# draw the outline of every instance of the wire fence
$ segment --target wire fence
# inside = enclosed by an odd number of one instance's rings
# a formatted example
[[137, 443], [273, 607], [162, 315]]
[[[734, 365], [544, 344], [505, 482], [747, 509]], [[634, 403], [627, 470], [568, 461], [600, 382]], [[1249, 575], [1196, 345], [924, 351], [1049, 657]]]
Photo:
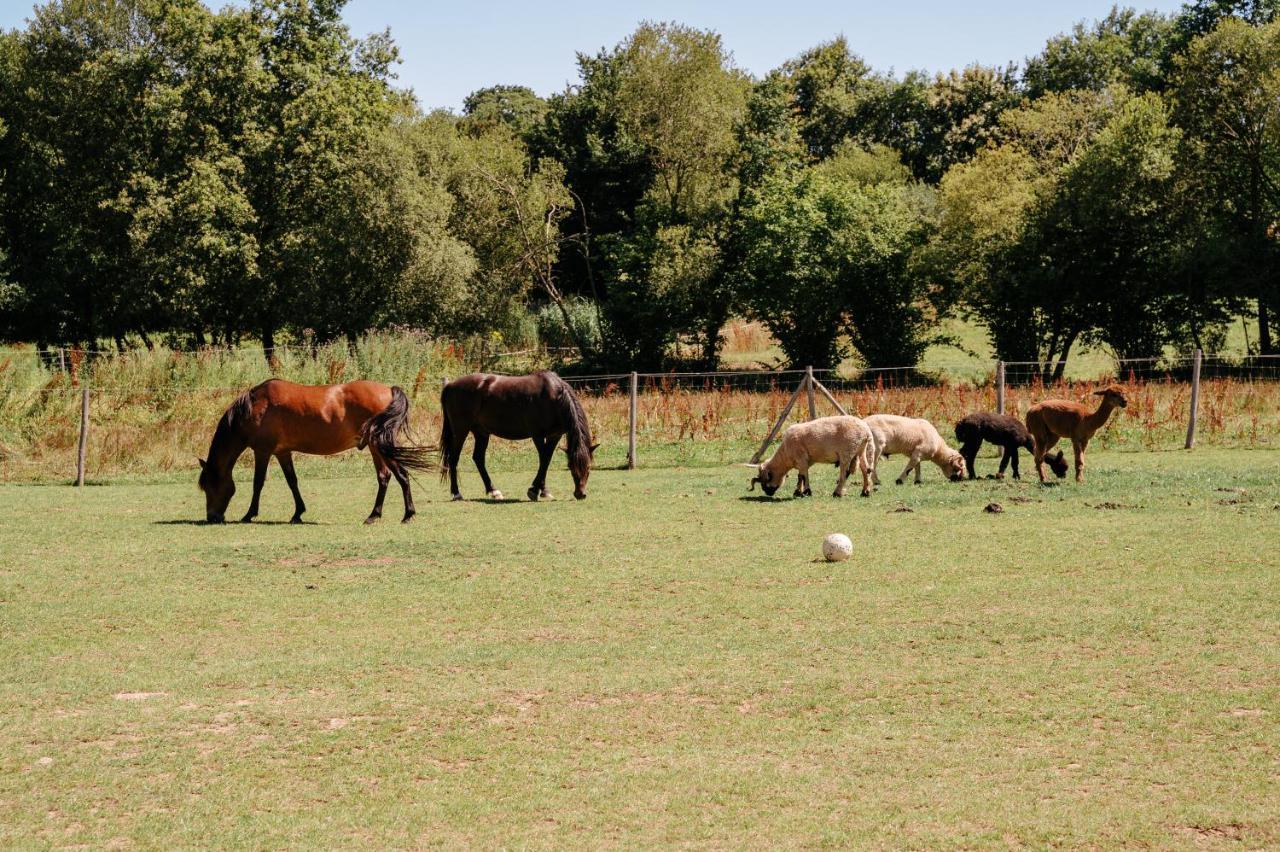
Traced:
[[[1101, 446], [1124, 450], [1171, 449], [1188, 445], [1197, 437], [1220, 446], [1269, 447], [1280, 446], [1280, 356], [1191, 355], [1117, 360], [1067, 380], [1051, 363], [992, 362], [984, 374], [959, 377], [915, 367], [852, 369], [682, 371], [562, 375], [580, 394], [597, 438], [606, 445], [598, 459], [604, 466], [740, 462], [785, 422], [843, 410], [858, 415], [887, 412], [927, 418], [950, 438], [950, 424], [974, 410], [1000, 410], [1021, 417], [1032, 403], [1050, 397], [1086, 400], [1099, 385], [1122, 383], [1131, 402], [1094, 440]], [[78, 476], [181, 468], [203, 449], [215, 419], [235, 395], [262, 380], [267, 364], [238, 350], [112, 355], [78, 361], [70, 351], [55, 368], [32, 362], [34, 349], [0, 350], [0, 479], [34, 475], [50, 465], [67, 471], [73, 455]], [[413, 400], [418, 434], [438, 435], [440, 383], [472, 367], [437, 351], [369, 348], [353, 355], [344, 347], [318, 359], [306, 351], [281, 352], [276, 375], [308, 383], [331, 383], [367, 376], [403, 386]]]

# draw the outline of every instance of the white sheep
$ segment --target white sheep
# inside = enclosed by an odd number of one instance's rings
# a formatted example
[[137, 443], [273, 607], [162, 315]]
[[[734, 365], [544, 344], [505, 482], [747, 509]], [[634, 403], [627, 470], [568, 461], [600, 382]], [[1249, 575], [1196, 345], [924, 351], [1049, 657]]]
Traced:
[[845, 482], [856, 464], [861, 468], [863, 480], [862, 496], [870, 496], [870, 472], [872, 461], [872, 434], [866, 423], [854, 416], [830, 416], [792, 425], [784, 431], [780, 446], [765, 463], [752, 466], [758, 471], [750, 483], [750, 491], [758, 482], [767, 496], [772, 496], [783, 483], [790, 470], [796, 468], [798, 475], [795, 497], [810, 496], [809, 469], [814, 464], [835, 463], [838, 469], [838, 481], [833, 497], [844, 497]]
[[964, 458], [959, 452], [949, 447], [933, 425], [924, 419], [885, 414], [877, 414], [866, 417], [865, 422], [870, 429], [873, 437], [871, 476], [877, 487], [880, 483], [877, 473], [879, 458], [891, 454], [903, 454], [909, 457], [907, 465], [896, 481], [901, 485], [914, 467], [916, 484], [921, 482], [921, 461], [927, 459], [937, 465], [950, 480], [958, 481], [964, 478], [966, 470]]

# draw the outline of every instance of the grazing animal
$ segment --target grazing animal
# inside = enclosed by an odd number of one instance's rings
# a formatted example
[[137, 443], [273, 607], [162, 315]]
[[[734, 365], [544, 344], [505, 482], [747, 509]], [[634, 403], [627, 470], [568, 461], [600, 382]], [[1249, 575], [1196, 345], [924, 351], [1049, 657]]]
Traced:
[[904, 454], [909, 457], [907, 465], [896, 481], [901, 484], [914, 468], [916, 485], [922, 481], [921, 462], [927, 459], [937, 465], [950, 480], [958, 481], [964, 478], [966, 469], [965, 460], [961, 454], [947, 445], [933, 425], [924, 419], [885, 414], [876, 414], [866, 418], [866, 423], [871, 429], [875, 446], [871, 468], [871, 476], [876, 485], [880, 484], [877, 467], [879, 459], [890, 454]]
[[1058, 399], [1045, 400], [1032, 406], [1026, 414], [1026, 425], [1035, 442], [1034, 455], [1037, 470], [1041, 483], [1045, 481], [1042, 463], [1048, 451], [1063, 437], [1072, 442], [1076, 483], [1084, 483], [1085, 453], [1089, 440], [1108, 420], [1114, 408], [1125, 408], [1128, 404], [1121, 386], [1113, 384], [1093, 393], [1102, 398], [1097, 410], [1091, 411], [1081, 403]]
[[[975, 412], [966, 416], [955, 424], [955, 434], [957, 441], [961, 443], [960, 453], [965, 459], [969, 479], [976, 479], [976, 456], [984, 440], [1003, 448], [1003, 452], [997, 476], [1002, 478], [1007, 467], [1012, 464], [1013, 479], [1020, 479], [1019, 462], [1019, 447], [1034, 452], [1034, 440], [1024, 424], [1013, 416], [988, 412]], [[1068, 468], [1063, 453], [1059, 452], [1045, 459], [1059, 478], [1064, 477]]]
[[388, 481], [393, 475], [402, 487], [405, 507], [404, 523], [415, 515], [408, 471], [429, 469], [429, 448], [398, 444], [408, 422], [409, 402], [402, 389], [368, 381], [312, 386], [272, 378], [241, 394], [225, 411], [215, 429], [206, 459], [200, 459], [199, 486], [206, 496], [206, 518], [209, 523], [222, 523], [235, 490], [233, 466], [246, 449], [253, 449], [255, 461], [253, 496], [242, 522], [249, 522], [258, 514], [260, 496], [271, 457], [277, 458], [296, 502], [292, 523], [299, 523], [306, 508], [299, 490], [292, 458], [294, 452], [329, 456], [353, 448], [369, 447], [379, 484], [375, 502], [366, 524], [380, 519]]
[[856, 464], [861, 468], [863, 480], [862, 497], [870, 496], [869, 472], [871, 461], [872, 435], [865, 422], [854, 416], [830, 416], [792, 425], [784, 431], [780, 446], [770, 458], [762, 464], [754, 466], [757, 474], [750, 480], [750, 491], [759, 483], [766, 495], [771, 496], [780, 488], [792, 467], [798, 471], [798, 477], [794, 497], [812, 496], [809, 480], [809, 470], [812, 465], [822, 463], [836, 463], [839, 477], [833, 497], [844, 497], [845, 482]]
[[585, 413], [573, 389], [556, 374], [547, 370], [515, 377], [480, 373], [464, 376], [448, 383], [441, 392], [441, 406], [444, 420], [441, 441], [443, 460], [442, 476], [449, 475], [452, 500], [462, 500], [457, 481], [457, 468], [467, 434], [474, 434], [473, 458], [489, 498], [502, 499], [503, 495], [493, 484], [485, 465], [485, 454], [490, 436], [512, 440], [531, 439], [539, 455], [539, 469], [526, 495], [532, 501], [551, 496], [546, 488], [546, 473], [560, 439], [567, 435], [567, 453], [576, 499], [584, 499], [595, 448]]

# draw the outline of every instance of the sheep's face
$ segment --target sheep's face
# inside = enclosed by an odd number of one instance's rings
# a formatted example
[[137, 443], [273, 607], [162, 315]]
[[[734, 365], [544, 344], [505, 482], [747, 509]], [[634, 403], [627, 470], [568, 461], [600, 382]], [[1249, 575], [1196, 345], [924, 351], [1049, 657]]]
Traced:
[[1094, 392], [1097, 395], [1103, 397], [1103, 402], [1109, 402], [1116, 407], [1123, 408], [1127, 407], [1127, 401], [1122, 386], [1113, 384], [1105, 388]]
[[967, 471], [964, 457], [958, 453], [954, 453], [948, 461], [945, 470], [948, 477], [951, 481], [961, 481], [965, 478]]
[[781, 486], [786, 478], [786, 473], [775, 479], [773, 472], [765, 465], [760, 465], [756, 476], [751, 479], [749, 490], [754, 490], [755, 484], [759, 483], [766, 496], [773, 496]]

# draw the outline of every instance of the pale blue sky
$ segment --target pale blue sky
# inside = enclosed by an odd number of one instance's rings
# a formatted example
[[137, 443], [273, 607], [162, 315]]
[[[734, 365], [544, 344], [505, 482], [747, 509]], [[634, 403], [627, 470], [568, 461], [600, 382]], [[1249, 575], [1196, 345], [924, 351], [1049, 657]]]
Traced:
[[[414, 3], [401, 0], [351, 0], [344, 15], [359, 36], [390, 27], [404, 59], [398, 70], [400, 85], [413, 88], [423, 106], [459, 109], [464, 96], [477, 88], [500, 83], [521, 83], [544, 95], [558, 91], [575, 78], [575, 50], [591, 53], [620, 42], [640, 20], [672, 20], [720, 32], [739, 66], [759, 76], [814, 44], [844, 33], [854, 50], [879, 70], [945, 70], [973, 63], [1001, 64], [1037, 53], [1050, 36], [1069, 29], [1076, 20], [1100, 18], [1110, 10], [1113, 0], [1075, 0], [1066, 4], [1033, 0], [960, 0], [780, 2], [776, 0], [703, 0], [623, 3], [575, 0], [546, 4], [508, 0], [429, 2]], [[32, 8], [32, 0], [0, 0], [0, 28], [20, 27]], [[1140, 8], [1171, 12], [1181, 7], [1181, 0], [1150, 0], [1133, 4]]]

